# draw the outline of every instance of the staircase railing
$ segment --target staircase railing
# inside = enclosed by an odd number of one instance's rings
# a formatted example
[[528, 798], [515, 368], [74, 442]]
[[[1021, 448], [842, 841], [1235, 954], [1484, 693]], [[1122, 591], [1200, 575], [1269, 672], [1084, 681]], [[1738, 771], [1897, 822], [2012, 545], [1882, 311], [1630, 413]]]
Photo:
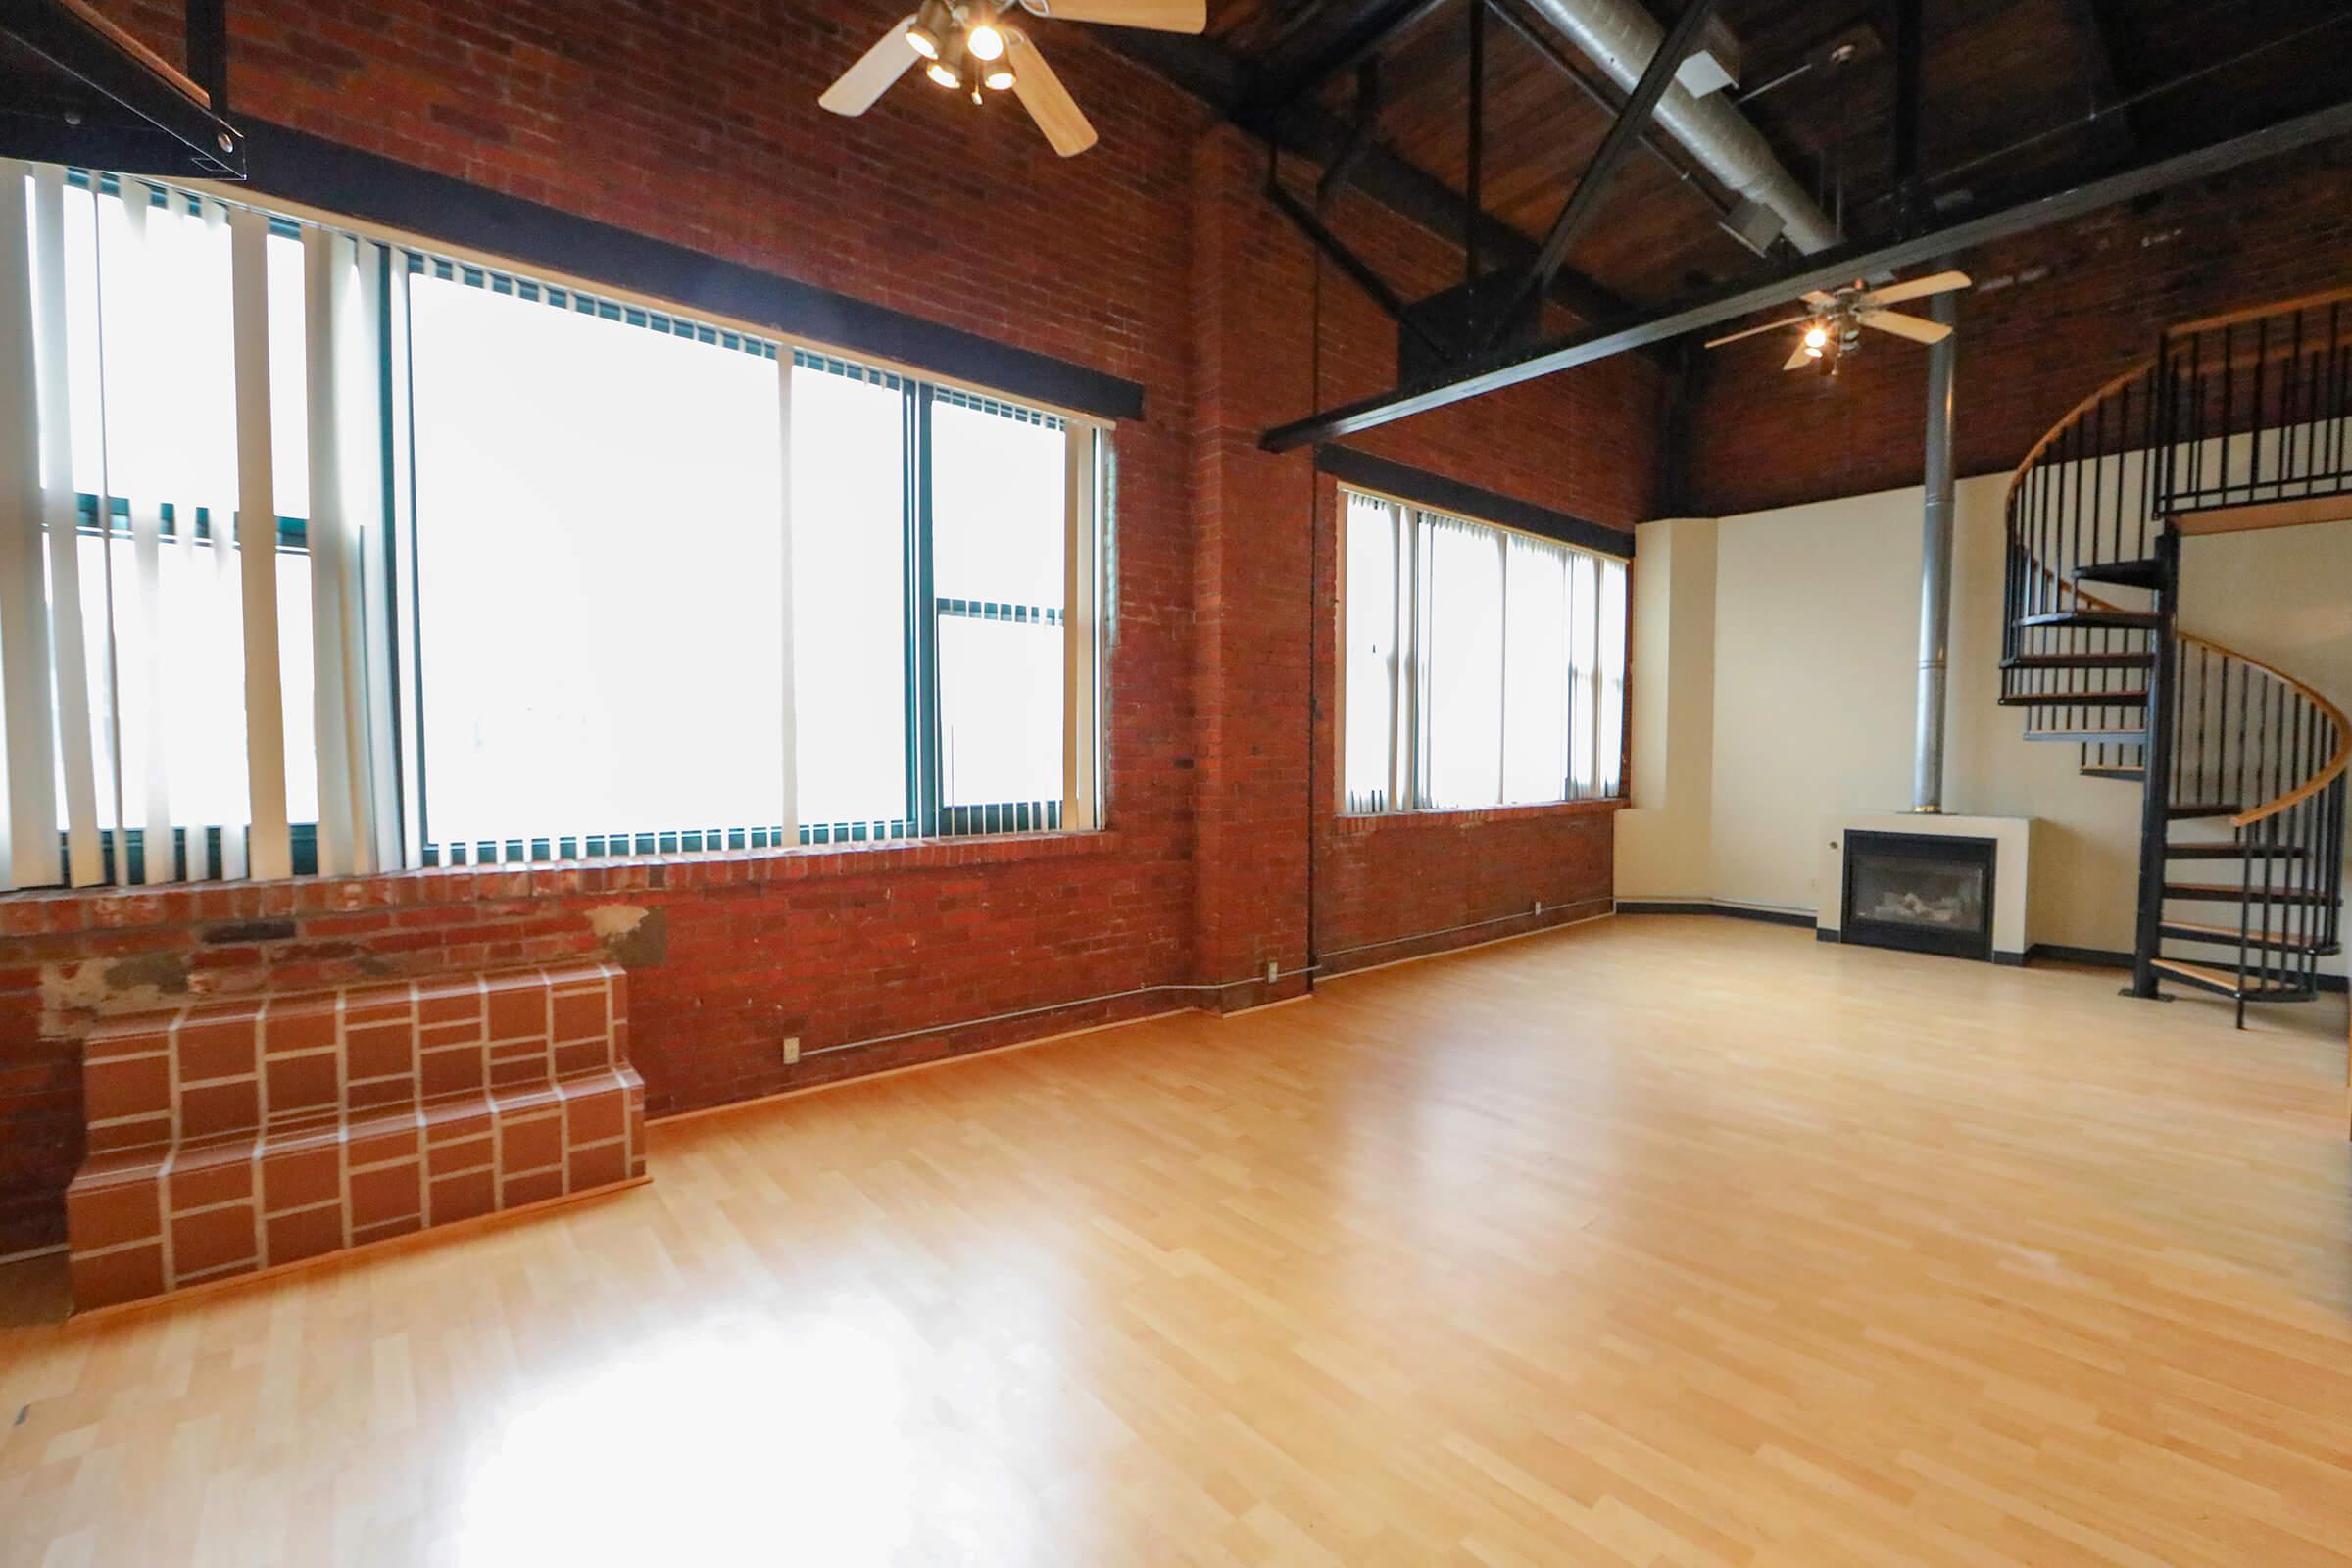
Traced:
[[2166, 332], [2161, 356], [2166, 456], [2156, 480], [2155, 512], [2162, 516], [2243, 507], [2275, 507], [2291, 521], [2291, 508], [2352, 493], [2352, 289], [2176, 325]]
[[[2027, 709], [2029, 738], [2079, 743], [2086, 773], [2143, 781], [2142, 864], [2136, 990], [2151, 996], [2160, 979], [2234, 994], [2239, 1004], [2313, 995], [2323, 956], [2340, 950], [2347, 776], [2352, 724], [2324, 695], [2275, 666], [2175, 625], [2182, 527], [2316, 521], [2352, 508], [2352, 290], [2184, 324], [2166, 333], [2156, 357], [2126, 368], [2070, 411], [2020, 463], [2008, 489], [2002, 702]], [[2229, 838], [2174, 837], [2175, 822], [2226, 818]], [[2162, 956], [2166, 941], [2231, 951], [2229, 960]], [[2181, 866], [2230, 865], [2234, 879], [2208, 880]]]
[[[2168, 793], [2176, 818], [2228, 816], [2236, 862], [2243, 865], [2233, 934], [2238, 991], [2307, 994], [2316, 988], [2321, 956], [2340, 947], [2347, 763], [2352, 761], [2352, 721], [2329, 700], [2272, 665], [2194, 634], [2181, 634], [2173, 692], [2173, 757]], [[2169, 920], [2166, 931], [2178, 938], [2196, 927]]]
[[2028, 709], [2028, 733], [2054, 738], [2081, 734], [2084, 768], [2120, 772], [2137, 768], [2141, 760], [2141, 726], [2127, 698], [2146, 691], [2151, 639], [2148, 629], [2121, 622], [2126, 607], [2083, 588], [2077, 572], [2154, 556], [2161, 525], [2146, 499], [2156, 470], [2154, 360], [2134, 364], [2081, 402], [2029, 452], [2012, 476], [2007, 497], [2008, 534], [2001, 700]]

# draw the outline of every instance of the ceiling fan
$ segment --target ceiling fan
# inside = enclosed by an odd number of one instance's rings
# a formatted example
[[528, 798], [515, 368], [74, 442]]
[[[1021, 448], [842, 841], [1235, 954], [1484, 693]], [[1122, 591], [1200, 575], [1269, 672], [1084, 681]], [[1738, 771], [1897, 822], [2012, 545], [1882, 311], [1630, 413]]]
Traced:
[[1007, 24], [1022, 11], [1046, 19], [1113, 24], [1154, 30], [1200, 34], [1205, 26], [1205, 0], [925, 0], [919, 9], [894, 25], [819, 96], [822, 108], [847, 117], [860, 116], [918, 60], [933, 83], [982, 104], [985, 92], [1012, 90], [1059, 156], [1071, 157], [1095, 144], [1096, 131], [1022, 28]]
[[1968, 287], [1972, 281], [1964, 271], [1948, 270], [1875, 289], [1860, 280], [1832, 291], [1812, 290], [1801, 296], [1809, 311], [1710, 340], [1704, 346], [1712, 348], [1784, 327], [1802, 325], [1799, 341], [1782, 369], [1798, 369], [1829, 358], [1833, 374], [1840, 358], [1859, 349], [1864, 327], [1884, 331], [1924, 344], [1936, 344], [1951, 334], [1951, 326], [1889, 309], [1891, 305]]

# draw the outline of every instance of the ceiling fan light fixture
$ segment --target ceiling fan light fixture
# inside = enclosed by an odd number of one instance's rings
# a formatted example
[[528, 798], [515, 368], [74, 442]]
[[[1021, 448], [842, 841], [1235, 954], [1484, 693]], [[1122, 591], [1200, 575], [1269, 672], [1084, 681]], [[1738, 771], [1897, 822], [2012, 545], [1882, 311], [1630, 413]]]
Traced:
[[1824, 357], [1825, 351], [1825, 344], [1819, 344], [1808, 341], [1805, 346], [1805, 352], [1808, 358], [1818, 360]]
[[1816, 357], [1819, 355], [1829, 340], [1828, 328], [1817, 322], [1808, 327], [1803, 335], [1804, 346]]
[[1006, 46], [1004, 33], [991, 22], [983, 21], [972, 26], [966, 34], [965, 43], [971, 55], [984, 62], [994, 62], [1004, 55]]
[[952, 90], [963, 89], [971, 84], [970, 57], [961, 36], [957, 35], [950, 38], [941, 56], [926, 67], [926, 74], [935, 83]]
[[1002, 91], [1010, 89], [1015, 83], [1014, 74], [1008, 62], [999, 61], [983, 67], [981, 80], [989, 90]]
[[904, 33], [909, 46], [918, 56], [931, 61], [941, 60], [945, 51], [946, 40], [953, 28], [953, 16], [945, 0], [925, 0]]

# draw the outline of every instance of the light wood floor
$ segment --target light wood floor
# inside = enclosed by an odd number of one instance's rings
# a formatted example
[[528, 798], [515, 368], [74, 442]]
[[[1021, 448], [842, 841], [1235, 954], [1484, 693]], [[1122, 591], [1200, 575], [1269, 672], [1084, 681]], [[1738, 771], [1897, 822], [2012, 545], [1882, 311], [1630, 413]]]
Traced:
[[2352, 1564], [2352, 1155], [2344, 1139], [2344, 1004], [2265, 1011], [2238, 1036], [2219, 1004], [2128, 1003], [2108, 972], [2007, 969], [1817, 945], [1808, 934], [1734, 921], [1630, 917], [1328, 984], [1317, 1000], [1229, 1020], [1180, 1016], [656, 1130], [653, 1187], [539, 1221], [111, 1319], [57, 1327], [62, 1271], [47, 1261], [1, 1272], [0, 1560], [10, 1564], [703, 1563], [1901, 1564]]

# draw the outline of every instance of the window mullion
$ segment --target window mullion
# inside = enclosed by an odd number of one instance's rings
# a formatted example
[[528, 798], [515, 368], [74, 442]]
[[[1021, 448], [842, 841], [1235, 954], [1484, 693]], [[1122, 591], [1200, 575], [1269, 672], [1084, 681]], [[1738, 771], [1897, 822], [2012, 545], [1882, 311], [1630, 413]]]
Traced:
[[909, 390], [908, 497], [908, 540], [906, 552], [909, 605], [907, 623], [909, 808], [914, 815], [910, 830], [920, 837], [940, 833], [943, 760], [937, 680], [938, 614], [933, 547], [935, 514], [931, 440], [933, 387], [918, 382]]
[[790, 347], [779, 347], [776, 353], [779, 409], [780, 597], [782, 633], [778, 649], [781, 670], [781, 775], [778, 782], [779, 847], [799, 843], [796, 670], [794, 641], [796, 627], [793, 567], [792, 402], [795, 357]]

